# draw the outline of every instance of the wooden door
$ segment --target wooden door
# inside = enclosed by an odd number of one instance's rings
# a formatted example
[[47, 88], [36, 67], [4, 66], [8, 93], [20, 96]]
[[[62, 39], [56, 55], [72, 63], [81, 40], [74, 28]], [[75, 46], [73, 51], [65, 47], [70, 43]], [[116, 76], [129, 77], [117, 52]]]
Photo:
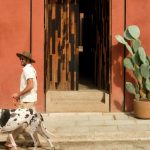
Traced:
[[[109, 0], [46, 0], [45, 7], [45, 70], [46, 108], [46, 112], [84, 112], [88, 111], [103, 112], [109, 111], [109, 94], [104, 93], [109, 90], [109, 46], [109, 38], [110, 34], [109, 27]], [[96, 85], [91, 84], [91, 80]], [[84, 76], [85, 74], [89, 74], [88, 76]], [[88, 81], [90, 76], [90, 82]], [[84, 83], [81, 81], [86, 81]], [[85, 78], [82, 80], [80, 79]]]
[[110, 70], [111, 52], [111, 31], [110, 24], [111, 24], [110, 20], [111, 20], [110, 16], [111, 0], [96, 0], [96, 15], [97, 21], [96, 19], [97, 24], [96, 37], [96, 56], [97, 64], [96, 64], [98, 69], [96, 75], [97, 85], [100, 90], [103, 90], [107, 92], [108, 94], [110, 91], [110, 75], [111, 71]]
[[78, 4], [76, 0], [47, 0], [46, 2], [46, 6], [45, 13], [47, 20], [45, 20], [45, 31], [47, 36], [44, 38], [46, 38], [45, 49], [46, 49], [45, 56], [46, 61], [45, 67], [46, 85], [46, 89], [55, 90], [77, 90], [78, 88], [78, 39], [79, 27], [78, 29], [79, 21], [79, 13], [78, 8], [79, 10]]

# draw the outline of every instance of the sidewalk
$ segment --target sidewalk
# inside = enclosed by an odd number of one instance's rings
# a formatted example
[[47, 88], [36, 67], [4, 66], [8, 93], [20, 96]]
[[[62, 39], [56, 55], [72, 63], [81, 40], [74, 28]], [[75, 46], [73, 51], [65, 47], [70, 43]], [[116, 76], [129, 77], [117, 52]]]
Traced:
[[[127, 113], [72, 113], [52, 113], [48, 114], [43, 114], [43, 116], [45, 121], [45, 125], [49, 131], [56, 135], [56, 137], [52, 137], [53, 141], [57, 148], [55, 149], [68, 150], [144, 150], [149, 150], [150, 144], [150, 120], [143, 120], [134, 118], [131, 114]], [[4, 141], [6, 136], [0, 136], [0, 141]], [[42, 142], [46, 142], [42, 139], [41, 140]]]
[[45, 120], [46, 125], [49, 130], [52, 131], [52, 128], [56, 130], [53, 133], [58, 137], [53, 140], [57, 143], [58, 143], [63, 150], [102, 150], [106, 149], [109, 150], [128, 150], [128, 149], [132, 150], [136, 149], [137, 150], [143, 149], [145, 150], [149, 150], [150, 144], [150, 120], [143, 120], [134, 118], [131, 114], [127, 113], [71, 113], [53, 113], [51, 114], [45, 114], [43, 115]]

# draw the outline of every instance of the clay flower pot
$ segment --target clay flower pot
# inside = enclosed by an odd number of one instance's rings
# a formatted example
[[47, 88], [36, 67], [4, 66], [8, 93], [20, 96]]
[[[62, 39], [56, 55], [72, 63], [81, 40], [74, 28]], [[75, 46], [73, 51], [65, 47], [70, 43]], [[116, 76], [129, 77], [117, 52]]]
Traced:
[[134, 100], [134, 106], [133, 104], [134, 112], [135, 117], [143, 119], [150, 119], [150, 100], [140, 100], [142, 101], [138, 100], [140, 101]]

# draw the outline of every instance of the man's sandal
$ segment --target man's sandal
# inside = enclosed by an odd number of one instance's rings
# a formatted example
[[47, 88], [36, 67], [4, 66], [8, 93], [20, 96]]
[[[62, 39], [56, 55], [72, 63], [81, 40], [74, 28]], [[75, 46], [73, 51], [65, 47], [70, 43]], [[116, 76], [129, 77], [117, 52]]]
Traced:
[[15, 147], [10, 143], [6, 142], [4, 145], [5, 147], [10, 148]]

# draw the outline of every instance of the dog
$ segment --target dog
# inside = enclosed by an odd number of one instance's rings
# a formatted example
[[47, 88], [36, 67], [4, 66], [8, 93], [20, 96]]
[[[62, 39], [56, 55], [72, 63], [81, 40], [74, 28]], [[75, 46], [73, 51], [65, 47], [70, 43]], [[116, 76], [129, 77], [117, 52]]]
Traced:
[[25, 132], [29, 133], [29, 134], [33, 140], [34, 144], [34, 149], [36, 150], [37, 146], [38, 146], [39, 142], [37, 138], [37, 133], [44, 137], [47, 141], [48, 142], [50, 147], [54, 150], [55, 148], [52, 142], [51, 143], [50, 135], [54, 135], [48, 131], [44, 125], [44, 121], [42, 115], [39, 113], [38, 113], [32, 109], [23, 108], [18, 108], [16, 109], [1, 109], [0, 112], [0, 132], [5, 133], [9, 133], [8, 136], [9, 139], [14, 148], [17, 149], [17, 147], [14, 139], [12, 135], [12, 131], [13, 131], [18, 128], [23, 126], [26, 124]]

